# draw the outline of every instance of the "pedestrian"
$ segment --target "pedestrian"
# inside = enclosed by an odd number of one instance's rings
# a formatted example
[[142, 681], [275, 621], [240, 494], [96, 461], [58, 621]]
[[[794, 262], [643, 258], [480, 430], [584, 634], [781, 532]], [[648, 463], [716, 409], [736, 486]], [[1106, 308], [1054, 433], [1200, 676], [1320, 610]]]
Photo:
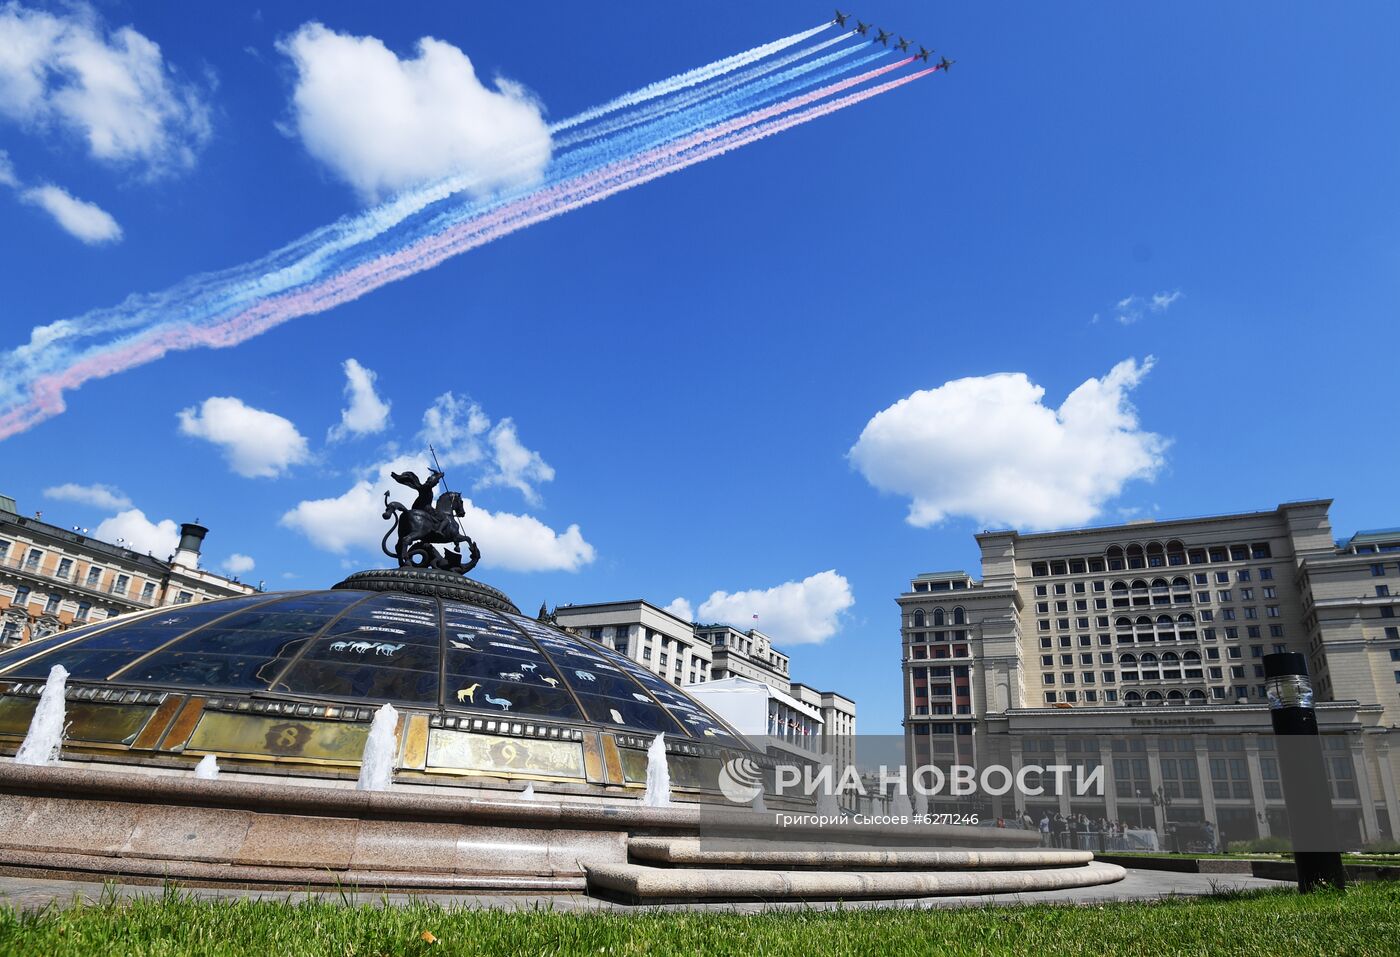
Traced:
[[1051, 844], [1051, 839], [1052, 827], [1049, 812], [1044, 812], [1039, 822], [1039, 829], [1041, 836], [1041, 847], [1049, 847]]

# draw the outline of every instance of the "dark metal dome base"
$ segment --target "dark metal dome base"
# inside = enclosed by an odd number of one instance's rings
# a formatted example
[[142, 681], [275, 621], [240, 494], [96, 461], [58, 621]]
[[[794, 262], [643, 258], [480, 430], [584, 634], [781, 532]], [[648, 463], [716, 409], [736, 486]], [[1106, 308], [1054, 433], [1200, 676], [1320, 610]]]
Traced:
[[396, 568], [367, 570], [354, 573], [332, 587], [338, 589], [383, 592], [396, 592], [435, 597], [440, 599], [459, 601], [516, 615], [522, 614], [505, 593], [493, 587], [453, 573], [427, 568]]

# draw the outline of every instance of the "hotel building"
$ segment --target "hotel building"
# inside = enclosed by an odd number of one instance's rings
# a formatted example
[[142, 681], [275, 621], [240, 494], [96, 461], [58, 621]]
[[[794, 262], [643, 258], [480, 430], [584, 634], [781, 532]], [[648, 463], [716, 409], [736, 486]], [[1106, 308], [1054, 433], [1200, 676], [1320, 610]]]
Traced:
[[1072, 811], [1156, 828], [1165, 839], [1168, 824], [1212, 823], [1224, 841], [1264, 836], [1287, 829], [1263, 676], [1263, 656], [1278, 651], [1304, 652], [1310, 662], [1333, 796], [1351, 843], [1394, 837], [1400, 814], [1390, 734], [1400, 720], [1400, 587], [1400, 530], [1361, 533], [1336, 543], [1328, 517], [1330, 499], [1285, 504], [1270, 511], [1031, 534], [997, 530], [976, 536], [981, 552], [981, 580], [959, 570], [920, 574], [900, 597], [906, 755], [911, 764], [1072, 764], [1105, 768], [1107, 794], [1090, 800], [1050, 793], [1013, 809], [1010, 797], [988, 800], [986, 813]]

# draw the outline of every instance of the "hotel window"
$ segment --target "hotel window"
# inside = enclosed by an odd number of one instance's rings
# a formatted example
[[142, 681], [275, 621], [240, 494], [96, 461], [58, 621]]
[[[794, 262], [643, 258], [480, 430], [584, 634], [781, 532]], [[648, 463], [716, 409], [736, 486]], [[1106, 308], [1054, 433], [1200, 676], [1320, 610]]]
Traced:
[[1090, 689], [1084, 691], [1084, 698], [1086, 702], [1093, 703], [1097, 701], [1097, 691]]
[[1040, 619], [1038, 622], [1038, 627], [1040, 631], [1050, 631], [1050, 621], [1047, 619]]
[[1104, 700], [1110, 702], [1117, 702], [1117, 691], [1112, 689], [1104, 690]]
[[1075, 703], [1077, 700], [1077, 691], [1065, 691], [1065, 703]]
[[64, 558], [59, 561], [56, 573], [56, 577], [66, 580], [70, 578], [73, 570], [73, 560], [68, 558]]
[[1044, 685], [1051, 685], [1055, 684], [1055, 676], [1053, 672], [1047, 672], [1042, 675]]
[[1062, 636], [1059, 636], [1058, 643], [1060, 648], [1067, 648], [1071, 647], [1071, 638], [1066, 635]]
[[125, 595], [129, 586], [130, 580], [129, 575], [122, 574], [117, 576], [112, 589], [113, 594], [121, 595]]
[[1073, 661], [1073, 654], [1062, 654], [1061, 657], [1061, 664], [1067, 666], [1072, 665]]
[[1046, 703], [1052, 704], [1056, 703], [1057, 697], [1055, 692], [1051, 691], [1045, 692], [1045, 697]]
[[1036, 610], [1037, 614], [1049, 614], [1049, 602], [1038, 602], [1036, 605]]
[[1053, 655], [1041, 655], [1042, 666], [1047, 667], [1053, 667], [1054, 663], [1054, 659]]
[[1259, 574], [1260, 580], [1272, 580], [1274, 576], [1272, 568], [1266, 568], [1268, 567], [1259, 569]]
[[1253, 588], [1241, 588], [1241, 599], [1244, 601], [1249, 601], [1253, 600]]
[[1220, 571], [1215, 574], [1215, 579], [1218, 584], [1228, 584], [1230, 579], [1228, 571]]
[[1263, 588], [1263, 597], [1266, 599], [1271, 599], [1276, 598], [1276, 588], [1272, 586], [1267, 586]]
[[1037, 585], [1035, 588], [1035, 595], [1038, 597], [1046, 597], [1048, 593], [1046, 585]]
[[186, 591], [180, 591], [177, 595], [175, 603], [178, 604], [182, 604], [191, 603], [193, 599], [193, 593]]
[[1210, 609], [1201, 609], [1198, 615], [1200, 621], [1205, 622], [1214, 621], [1214, 612]]
[[44, 612], [47, 614], [55, 614], [58, 612], [61, 599], [59, 595], [50, 595], [45, 603]]
[[1040, 647], [1043, 649], [1047, 649], [1052, 647], [1052, 641], [1050, 637], [1046, 636], [1040, 638]]
[[1246, 619], [1254, 620], [1258, 617], [1257, 613], [1258, 611], [1257, 607], [1250, 606], [1245, 608], [1244, 609], [1244, 615]]
[[1370, 567], [1372, 577], [1382, 577], [1386, 574], [1384, 563], [1374, 563]]
[[1241, 650], [1238, 645], [1227, 647], [1227, 657], [1232, 660], [1239, 660], [1242, 656]]
[[1222, 609], [1222, 619], [1228, 621], [1236, 619], [1235, 609], [1231, 608]]
[[1219, 603], [1226, 603], [1233, 600], [1232, 591], [1230, 590], [1222, 590], [1218, 592], [1217, 599]]
[[1388, 585], [1375, 585], [1375, 593], [1377, 597], [1388, 597], [1390, 593]]
[[1208, 575], [1205, 573], [1195, 573], [1193, 577], [1195, 585], [1204, 585], [1208, 584]]
[[1105, 582], [1101, 580], [1093, 582], [1093, 591], [1097, 593], [1105, 592], [1106, 588]]
[[1061, 672], [1061, 682], [1064, 684], [1073, 684], [1075, 680], [1075, 674], [1072, 672]]
[[17, 586], [14, 597], [12, 601], [12, 606], [22, 609], [26, 609], [29, 601], [31, 590], [28, 586]]
[[1266, 606], [1266, 615], [1270, 618], [1276, 618], [1280, 617], [1280, 610], [1278, 606]]
[[1092, 653], [1082, 653], [1080, 656], [1080, 665], [1092, 665], [1094, 660]]
[[153, 599], [156, 587], [154, 582], [147, 582], [142, 586], [141, 597], [142, 601], [150, 601]]
[[89, 567], [85, 582], [87, 588], [97, 588], [99, 585], [103, 570], [100, 567], [94, 566]]
[[1083, 672], [1081, 677], [1084, 684], [1091, 684], [1095, 683], [1095, 676], [1093, 672]]
[[25, 564], [25, 569], [31, 571], [36, 570], [39, 566], [41, 562], [43, 554], [39, 549], [31, 549], [28, 554]]
[[1104, 664], [1111, 664], [1113, 661], [1113, 656], [1112, 652], [1100, 652], [1100, 662]]
[[89, 602], [79, 602], [75, 615], [75, 621], [86, 621], [90, 615], [92, 606]]
[[1251, 580], [1251, 574], [1249, 569], [1242, 569], [1237, 572], [1237, 581], [1242, 582], [1247, 582]]
[[1225, 627], [1225, 635], [1226, 639], [1238, 639], [1238, 628], [1233, 626]]
[[1259, 626], [1247, 626], [1246, 631], [1246, 636], [1251, 639], [1257, 639], [1261, 637]]

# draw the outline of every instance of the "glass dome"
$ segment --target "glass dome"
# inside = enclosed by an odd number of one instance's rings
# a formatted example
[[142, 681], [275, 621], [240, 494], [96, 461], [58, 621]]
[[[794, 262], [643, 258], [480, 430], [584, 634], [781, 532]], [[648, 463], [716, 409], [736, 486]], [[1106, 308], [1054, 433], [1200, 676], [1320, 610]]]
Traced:
[[42, 681], [55, 663], [65, 666], [71, 683], [155, 690], [179, 690], [319, 702], [389, 703], [405, 709], [599, 725], [625, 731], [692, 738], [749, 748], [740, 735], [696, 700], [628, 658], [594, 642], [517, 614], [445, 598], [386, 591], [335, 590], [248, 596], [162, 608], [52, 635], [0, 653], [0, 680]]

